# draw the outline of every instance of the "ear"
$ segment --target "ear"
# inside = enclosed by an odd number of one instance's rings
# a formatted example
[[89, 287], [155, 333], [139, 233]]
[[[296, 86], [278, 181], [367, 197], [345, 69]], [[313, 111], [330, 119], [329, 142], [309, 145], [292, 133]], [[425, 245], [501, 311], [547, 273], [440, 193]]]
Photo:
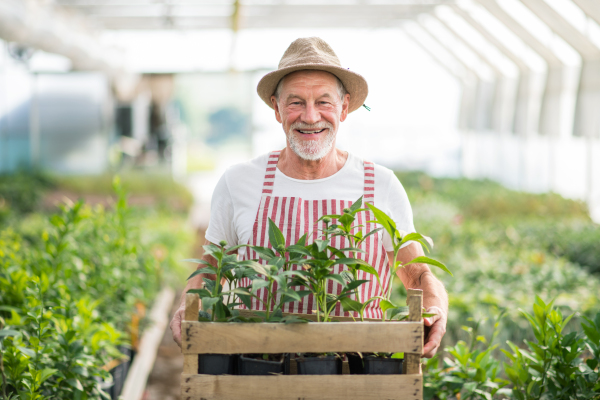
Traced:
[[271, 96], [271, 102], [275, 111], [276, 120], [280, 123], [282, 123], [282, 120], [279, 108], [279, 105], [277, 100], [275, 96]]
[[350, 94], [346, 94], [344, 97], [344, 100], [342, 106], [342, 111], [340, 117], [340, 121], [342, 122], [347, 118], [348, 114], [349, 104], [350, 98]]

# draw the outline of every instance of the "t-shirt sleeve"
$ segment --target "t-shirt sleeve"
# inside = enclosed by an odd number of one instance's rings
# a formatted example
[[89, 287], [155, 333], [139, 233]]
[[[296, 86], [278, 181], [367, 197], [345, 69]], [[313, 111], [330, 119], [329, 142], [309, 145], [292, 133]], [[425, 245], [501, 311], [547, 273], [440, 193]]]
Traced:
[[[415, 232], [412, 209], [406, 192], [396, 175], [389, 171], [389, 178], [387, 190], [387, 197], [385, 201], [388, 216], [393, 219], [396, 224], [397, 229], [404, 231], [406, 233], [410, 233]], [[383, 232], [383, 244], [386, 251], [393, 251], [393, 246], [391, 238], [387, 232]], [[402, 247], [407, 245], [411, 242], [407, 242]]]
[[222, 240], [226, 241], [228, 246], [233, 246], [238, 244], [238, 238], [235, 230], [234, 221], [234, 203], [227, 182], [227, 172], [221, 176], [213, 192], [211, 203], [210, 221], [206, 233], [205, 238], [209, 241], [216, 244]]

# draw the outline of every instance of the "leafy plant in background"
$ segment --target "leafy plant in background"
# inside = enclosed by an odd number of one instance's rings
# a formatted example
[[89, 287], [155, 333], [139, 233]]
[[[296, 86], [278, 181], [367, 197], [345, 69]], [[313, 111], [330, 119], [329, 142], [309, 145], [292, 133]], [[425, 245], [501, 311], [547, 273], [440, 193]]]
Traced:
[[[585, 335], [581, 335], [576, 332], [564, 333], [565, 327], [574, 314], [564, 318], [560, 310], [553, 308], [553, 301], [547, 304], [540, 298], [536, 296], [532, 314], [521, 311], [530, 323], [537, 341], [525, 341], [529, 350], [522, 349], [509, 341], [511, 352], [502, 350], [509, 360], [504, 369], [513, 386], [513, 395], [517, 400], [542, 399], [600, 399], [600, 381], [597, 369], [600, 359], [599, 355], [600, 335], [600, 311], [593, 320], [586, 319], [583, 328]], [[582, 356], [587, 349], [592, 355], [584, 361]]]
[[426, 361], [424, 372], [425, 379], [424, 386], [424, 398], [429, 399], [436, 398], [443, 400], [454, 398], [467, 399], [482, 399], [489, 400], [495, 397], [510, 395], [511, 391], [505, 387], [510, 383], [503, 378], [501, 362], [494, 356], [494, 352], [499, 346], [494, 343], [497, 337], [498, 327], [506, 312], [501, 312], [491, 323], [494, 328], [491, 339], [479, 334], [480, 325], [485, 321], [476, 322], [473, 326], [463, 326], [464, 330], [468, 333], [469, 343], [461, 340], [453, 346], [444, 349], [448, 356], [442, 358], [441, 353], [437, 353], [434, 357]]
[[135, 227], [144, 224], [154, 218], [141, 219], [128, 208], [125, 193], [117, 179], [114, 183], [118, 199], [114, 210], [106, 210], [102, 207], [93, 208], [81, 202], [65, 204], [59, 213], [49, 217], [39, 214], [33, 214], [11, 221], [11, 226], [0, 230], [0, 345], [2, 377], [2, 397], [9, 399], [95, 399], [108, 397], [99, 387], [103, 382], [110, 383], [109, 365], [117, 364], [122, 357], [118, 346], [129, 345], [134, 333], [132, 316], [139, 305], [147, 304], [154, 296], [159, 287], [162, 267], [171, 272], [173, 267], [168, 260], [161, 263], [149, 257], [150, 247], [140, 237]]

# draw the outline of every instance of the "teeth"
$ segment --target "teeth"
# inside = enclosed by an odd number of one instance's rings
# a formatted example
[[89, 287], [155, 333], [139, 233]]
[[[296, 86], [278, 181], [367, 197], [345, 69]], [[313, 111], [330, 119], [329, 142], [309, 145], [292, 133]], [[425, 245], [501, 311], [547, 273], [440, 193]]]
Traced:
[[304, 134], [308, 134], [319, 133], [323, 131], [325, 129], [320, 129], [322, 130], [314, 131], [309, 131], [297, 130], [300, 132]]

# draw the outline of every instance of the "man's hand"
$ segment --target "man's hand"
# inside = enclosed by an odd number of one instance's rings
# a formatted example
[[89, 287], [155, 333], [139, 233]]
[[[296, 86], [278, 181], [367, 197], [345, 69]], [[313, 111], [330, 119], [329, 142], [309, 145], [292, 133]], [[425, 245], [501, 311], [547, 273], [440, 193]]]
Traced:
[[434, 306], [427, 309], [427, 313], [435, 313], [436, 315], [432, 317], [424, 318], [425, 334], [425, 342], [423, 350], [423, 357], [430, 358], [435, 355], [441, 343], [441, 341], [446, 331], [446, 326], [447, 318], [442, 310], [438, 306]]
[[174, 340], [178, 345], [181, 349], [182, 344], [181, 343], [182, 339], [181, 338], [181, 324], [185, 314], [185, 305], [178, 308], [173, 317], [170, 323], [170, 327], [172, 334]]

